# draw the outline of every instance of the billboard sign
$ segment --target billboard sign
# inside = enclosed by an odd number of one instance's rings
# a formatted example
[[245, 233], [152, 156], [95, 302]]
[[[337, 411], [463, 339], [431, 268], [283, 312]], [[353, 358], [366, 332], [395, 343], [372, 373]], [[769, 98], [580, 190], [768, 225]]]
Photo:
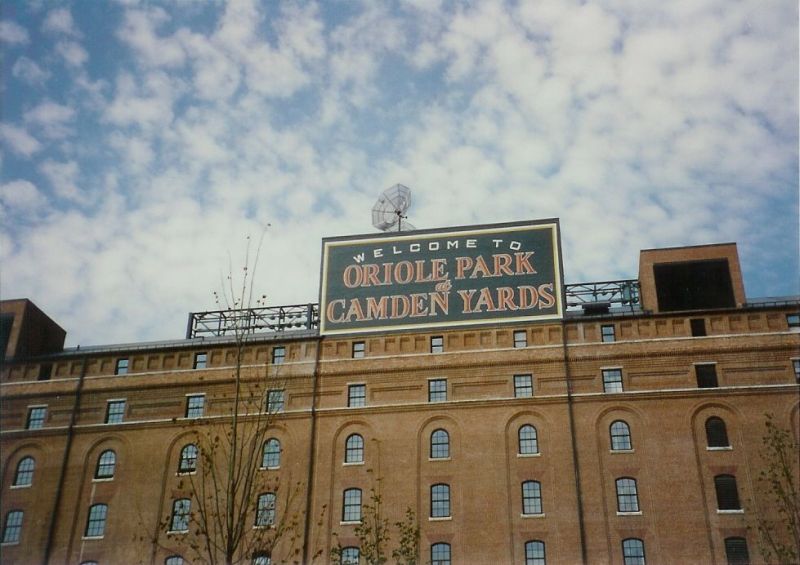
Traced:
[[557, 319], [563, 316], [563, 292], [560, 255], [560, 237], [558, 219], [372, 235], [323, 239], [320, 302], [320, 334], [337, 334]]

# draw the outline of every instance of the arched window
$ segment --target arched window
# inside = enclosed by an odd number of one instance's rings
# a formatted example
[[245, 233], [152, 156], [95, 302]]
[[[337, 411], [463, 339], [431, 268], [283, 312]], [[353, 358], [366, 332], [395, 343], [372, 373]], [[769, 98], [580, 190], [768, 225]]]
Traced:
[[638, 512], [639, 508], [637, 486], [636, 480], [628, 477], [624, 477], [616, 480], [616, 487], [618, 507], [618, 512]]
[[364, 461], [364, 442], [362, 436], [358, 434], [351, 434], [346, 440], [345, 463], [359, 463]]
[[253, 555], [252, 565], [271, 565], [271, 558], [268, 552], [260, 551]]
[[746, 539], [741, 537], [729, 537], [724, 540], [727, 565], [750, 565], [750, 560]]
[[431, 434], [430, 451], [430, 458], [435, 459], [450, 458], [449, 441], [449, 435], [447, 431], [443, 429], [437, 429]]
[[634, 538], [629, 538], [622, 541], [624, 565], [646, 565], [645, 558], [644, 544], [642, 540]]
[[115, 452], [112, 450], [105, 450], [100, 455], [97, 462], [95, 473], [95, 479], [104, 479], [113, 478], [115, 472], [116, 458]]
[[342, 549], [341, 556], [341, 565], [359, 565], [360, 557], [360, 549], [357, 547], [346, 547]]
[[165, 565], [184, 565], [184, 561], [181, 555], [173, 555], [173, 556], [167, 557], [165, 561]]
[[270, 526], [274, 524], [275, 520], [276, 494], [272, 493], [264, 493], [258, 496], [258, 500], [256, 518], [256, 526], [262, 527], [266, 526]]
[[95, 504], [90, 507], [87, 522], [85, 533], [85, 537], [103, 537], [107, 514], [107, 504]]
[[450, 487], [446, 484], [436, 484], [431, 486], [431, 517], [435, 518], [440, 517], [448, 517], [451, 515], [450, 502]]
[[717, 501], [719, 510], [740, 510], [741, 506], [739, 500], [736, 481], [735, 477], [731, 475], [717, 475], [714, 478]]
[[189, 528], [191, 505], [190, 499], [186, 498], [180, 498], [182, 499], [177, 499], [173, 502], [172, 515], [170, 526], [170, 532], [186, 532]]
[[618, 420], [613, 422], [610, 427], [611, 450], [617, 451], [620, 450], [632, 450], [632, 444], [629, 425], [624, 421]]
[[279, 440], [275, 438], [270, 438], [263, 444], [262, 467], [265, 468], [275, 469], [280, 467], [281, 449], [281, 445]]
[[97, 561], [84, 561], [79, 565], [99, 565]]
[[17, 466], [13, 484], [13, 486], [28, 486], [32, 484], [33, 476], [35, 468], [35, 460], [31, 456], [26, 456], [20, 460]]
[[706, 420], [705, 426], [707, 441], [707, 446], [710, 448], [730, 447], [725, 421], [718, 417], [711, 417]]
[[198, 449], [195, 444], [187, 444], [181, 450], [179, 466], [179, 473], [188, 473], [195, 472], [197, 467]]
[[430, 561], [431, 565], [451, 565], [451, 552], [450, 544], [444, 543], [436, 543], [431, 545], [431, 557]]
[[539, 453], [538, 445], [537, 432], [536, 427], [526, 424], [519, 428], [518, 434], [519, 442], [519, 454], [534, 454]]
[[545, 550], [545, 546], [544, 542], [536, 540], [525, 542], [525, 565], [546, 565]]
[[3, 532], [2, 541], [5, 544], [18, 543], [20, 538], [24, 513], [20, 510], [11, 510], [6, 514]]
[[342, 521], [347, 522], [357, 522], [361, 520], [361, 490], [356, 488], [349, 489], [346, 489], [343, 494], [343, 508]]
[[522, 513], [526, 515], [534, 515], [543, 513], [542, 507], [541, 488], [539, 481], [526, 481], [522, 483]]

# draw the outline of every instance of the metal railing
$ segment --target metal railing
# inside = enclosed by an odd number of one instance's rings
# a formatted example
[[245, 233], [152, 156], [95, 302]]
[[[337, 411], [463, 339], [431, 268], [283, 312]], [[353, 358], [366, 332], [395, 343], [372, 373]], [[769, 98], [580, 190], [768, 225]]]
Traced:
[[640, 288], [639, 281], [635, 279], [582, 283], [565, 285], [565, 294], [567, 307], [579, 307], [594, 303], [601, 303], [629, 306], [638, 305], [640, 300]]
[[234, 335], [238, 332], [245, 334], [260, 332], [266, 333], [305, 330], [312, 330], [319, 327], [319, 313], [318, 304], [311, 303], [298, 305], [258, 307], [254, 308], [221, 310], [190, 313], [188, 322], [186, 335], [187, 339], [198, 337]]

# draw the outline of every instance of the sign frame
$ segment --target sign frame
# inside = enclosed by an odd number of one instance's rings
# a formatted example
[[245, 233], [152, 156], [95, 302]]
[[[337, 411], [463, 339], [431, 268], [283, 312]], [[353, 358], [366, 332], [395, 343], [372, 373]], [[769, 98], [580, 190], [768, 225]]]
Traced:
[[[469, 326], [478, 326], [559, 320], [564, 318], [565, 305], [560, 226], [558, 218], [488, 224], [484, 224], [417, 230], [406, 232], [391, 232], [322, 238], [319, 300], [320, 308], [319, 335], [350, 335], [389, 332], [421, 331]], [[350, 247], [360, 244], [367, 245], [392, 245], [398, 243], [410, 244], [435, 239], [490, 236], [542, 230], [550, 230], [549, 237], [545, 234], [551, 253], [552, 264], [548, 261], [545, 265], [552, 270], [553, 296], [556, 307], [550, 313], [519, 315], [507, 314], [489, 318], [485, 317], [473, 319], [441, 319], [432, 322], [420, 317], [409, 323], [392, 323], [334, 329], [327, 321], [329, 303], [328, 280], [332, 276], [330, 261], [332, 249]]]

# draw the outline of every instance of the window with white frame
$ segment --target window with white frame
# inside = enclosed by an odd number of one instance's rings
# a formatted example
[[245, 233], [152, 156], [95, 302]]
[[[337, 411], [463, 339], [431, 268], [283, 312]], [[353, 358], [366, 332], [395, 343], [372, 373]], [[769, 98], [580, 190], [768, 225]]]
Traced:
[[527, 347], [527, 330], [515, 330], [513, 333], [514, 344], [514, 348], [523, 348]]
[[531, 397], [533, 396], [532, 375], [528, 374], [524, 374], [520, 375], [514, 375], [514, 395], [516, 398]]

